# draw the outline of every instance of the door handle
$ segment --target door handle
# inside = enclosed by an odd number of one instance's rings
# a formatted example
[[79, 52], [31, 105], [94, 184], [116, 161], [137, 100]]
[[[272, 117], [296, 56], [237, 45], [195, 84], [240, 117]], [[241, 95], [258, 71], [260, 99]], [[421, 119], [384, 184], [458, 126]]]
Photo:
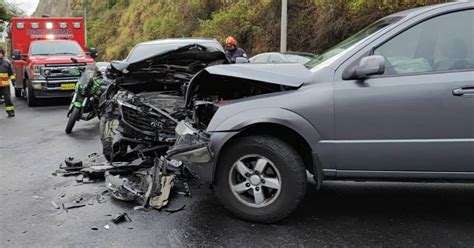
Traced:
[[467, 86], [469, 87], [458, 88], [453, 90], [453, 92], [452, 92], [454, 96], [460, 96], [469, 95], [473, 95], [474, 97], [474, 86]]

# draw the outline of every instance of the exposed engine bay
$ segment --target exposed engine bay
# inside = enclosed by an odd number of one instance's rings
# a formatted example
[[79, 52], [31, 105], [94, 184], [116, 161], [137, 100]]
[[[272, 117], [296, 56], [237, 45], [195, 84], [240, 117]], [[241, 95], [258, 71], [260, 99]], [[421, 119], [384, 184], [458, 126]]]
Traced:
[[115, 198], [125, 200], [136, 200], [159, 209], [166, 199], [160, 199], [159, 195], [166, 195], [165, 190], [171, 188], [176, 175], [180, 175], [188, 165], [210, 162], [213, 158], [213, 153], [210, 147], [210, 134], [206, 132], [207, 127], [217, 110], [224, 105], [230, 104], [235, 100], [261, 95], [297, 89], [301, 84], [301, 78], [289, 77], [274, 71], [259, 70], [258, 65], [219, 65], [229, 63], [223, 52], [214, 50], [198, 45], [190, 45], [130, 64], [120, 62], [112, 63], [116, 79], [103, 95], [100, 105], [102, 114], [101, 123], [101, 138], [103, 146], [103, 153], [111, 165], [125, 163], [133, 163], [139, 159], [140, 163], [139, 169], [124, 178], [112, 171], [105, 174], [107, 186]]

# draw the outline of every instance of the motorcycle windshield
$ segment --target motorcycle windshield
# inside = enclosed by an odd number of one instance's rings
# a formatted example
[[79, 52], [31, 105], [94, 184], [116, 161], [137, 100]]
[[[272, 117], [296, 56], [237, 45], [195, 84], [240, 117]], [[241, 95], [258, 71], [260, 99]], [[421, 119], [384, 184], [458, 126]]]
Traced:
[[86, 87], [93, 77], [94, 75], [94, 70], [92, 69], [87, 69], [83, 72], [82, 73], [78, 83], [83, 87]]

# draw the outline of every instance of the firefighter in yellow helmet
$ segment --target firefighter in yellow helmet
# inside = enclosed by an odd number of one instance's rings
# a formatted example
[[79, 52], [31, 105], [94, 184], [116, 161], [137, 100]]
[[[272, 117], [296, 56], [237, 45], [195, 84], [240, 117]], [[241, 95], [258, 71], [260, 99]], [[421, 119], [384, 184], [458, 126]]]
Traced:
[[14, 110], [14, 106], [11, 99], [10, 86], [10, 80], [15, 80], [15, 76], [12, 67], [11, 63], [5, 57], [4, 59], [5, 53], [4, 49], [0, 49], [0, 96], [2, 96], [3, 94], [4, 99], [5, 107], [8, 117], [14, 117], [15, 115]]

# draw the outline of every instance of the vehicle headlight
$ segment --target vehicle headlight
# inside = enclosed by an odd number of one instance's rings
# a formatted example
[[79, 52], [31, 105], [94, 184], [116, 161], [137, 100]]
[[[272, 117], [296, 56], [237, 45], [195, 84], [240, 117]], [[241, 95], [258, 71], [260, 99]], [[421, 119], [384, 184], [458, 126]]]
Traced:
[[175, 129], [176, 134], [180, 135], [178, 136], [193, 135], [198, 133], [198, 131], [192, 127], [187, 123], [184, 121], [182, 121], [178, 123]]
[[39, 74], [41, 70], [41, 68], [45, 65], [33, 65], [33, 71], [35, 74]]

